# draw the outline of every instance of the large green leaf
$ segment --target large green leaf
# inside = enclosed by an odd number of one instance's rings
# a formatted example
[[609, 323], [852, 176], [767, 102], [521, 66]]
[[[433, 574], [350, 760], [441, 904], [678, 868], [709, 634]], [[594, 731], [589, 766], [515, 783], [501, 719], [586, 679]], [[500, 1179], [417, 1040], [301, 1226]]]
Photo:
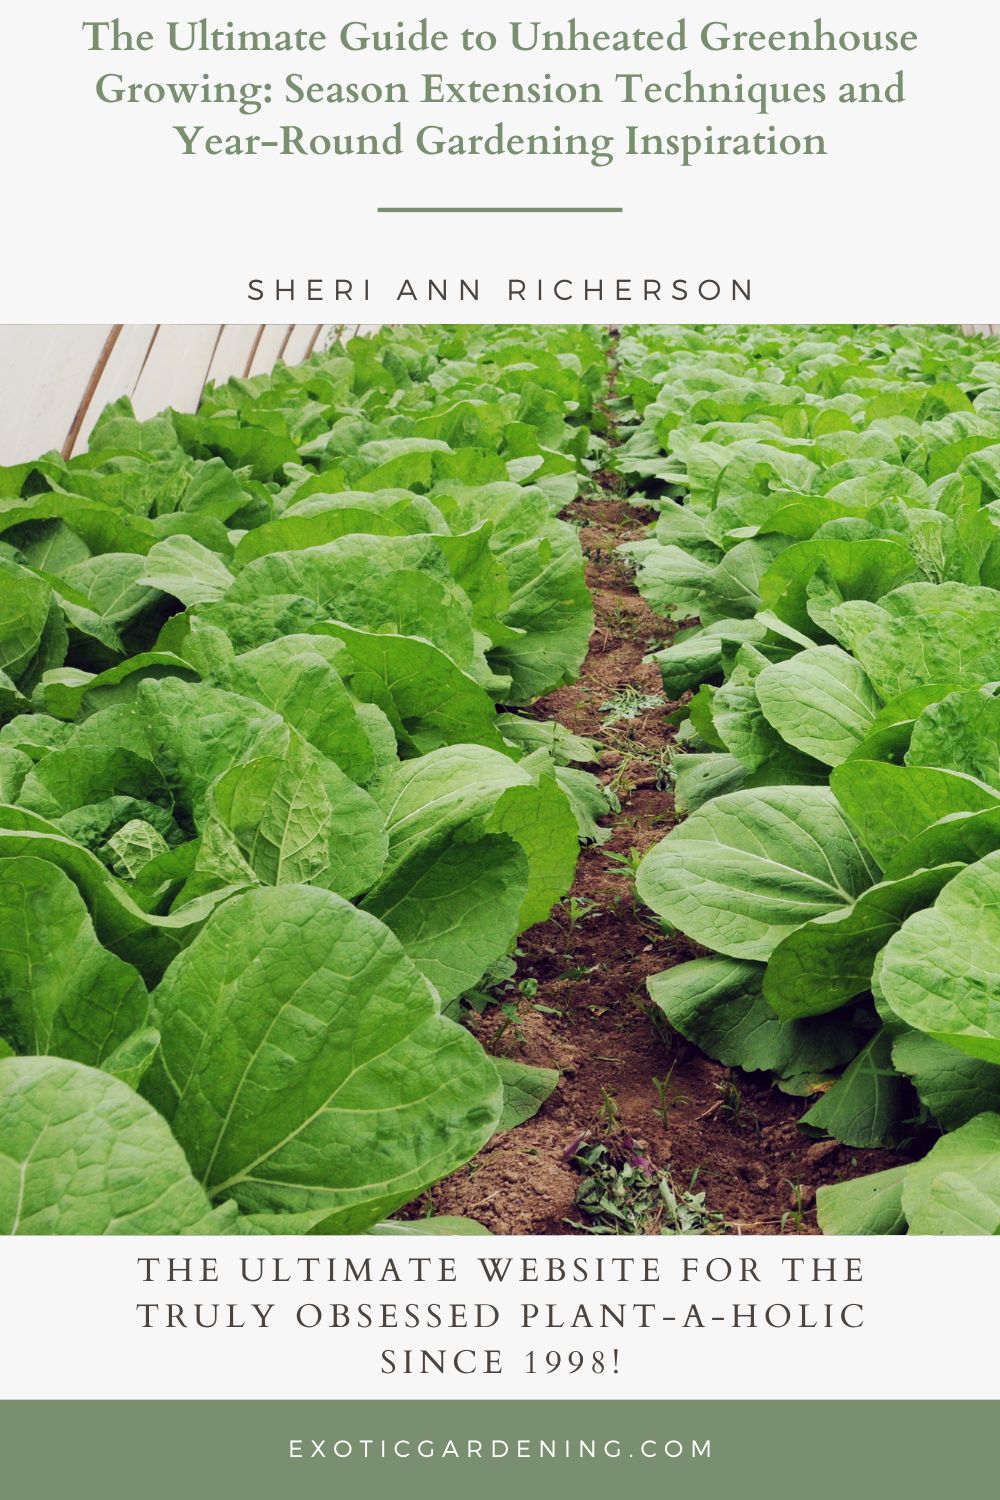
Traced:
[[345, 644], [351, 688], [362, 698], [378, 705], [390, 720], [403, 754], [422, 754], [442, 746], [462, 741], [503, 749], [507, 748], [497, 727], [494, 707], [485, 690], [431, 642], [416, 637], [363, 631], [338, 622], [315, 627], [317, 631], [331, 635]]
[[881, 706], [879, 698], [863, 670], [852, 657], [836, 646], [827, 646], [801, 651], [786, 661], [767, 666], [756, 678], [755, 689], [765, 718], [787, 743], [830, 766], [842, 763], [870, 731]]
[[40, 688], [40, 695], [46, 711], [61, 719], [74, 720], [83, 713], [92, 714], [115, 704], [128, 703], [134, 700], [143, 681], [168, 677], [178, 677], [189, 680], [196, 678], [197, 674], [188, 662], [165, 650], [140, 653], [97, 674], [93, 674], [73, 668], [45, 672]]
[[792, 546], [775, 559], [762, 579], [760, 593], [763, 607], [771, 609], [783, 620], [808, 634], [815, 634], [815, 626], [809, 611], [809, 582], [821, 568], [835, 587], [840, 598], [876, 601], [897, 587], [919, 577], [919, 571], [908, 549], [894, 539], [870, 538], [847, 540], [824, 535]]
[[518, 919], [519, 931], [546, 919], [554, 903], [564, 895], [572, 882], [578, 850], [576, 819], [544, 752], [535, 766], [535, 756], [518, 764], [479, 745], [454, 745], [402, 764], [386, 781], [380, 794], [389, 841], [388, 877], [418, 849], [450, 831], [466, 830], [466, 838], [485, 833], [507, 834], [521, 846], [528, 859], [529, 885]]
[[283, 719], [254, 700], [203, 684], [188, 684], [172, 678], [141, 684], [136, 700], [136, 717], [152, 756], [170, 787], [178, 808], [196, 821], [200, 819], [213, 781], [233, 766], [263, 757], [283, 757], [290, 735]]
[[788, 543], [777, 535], [740, 542], [711, 566], [675, 546], [663, 546], [642, 553], [637, 585], [642, 596], [653, 610], [666, 617], [697, 613], [705, 623], [730, 618], [746, 618], [755, 614], [761, 603], [760, 590], [761, 579], [775, 558]]
[[1000, 798], [988, 786], [958, 772], [927, 767], [904, 767], [882, 762], [857, 760], [846, 762], [832, 771], [830, 782], [834, 794], [876, 860], [884, 870], [901, 850], [939, 820], [955, 813], [1000, 810]]
[[[854, 651], [880, 694], [885, 700], [926, 682], [951, 681], [973, 687], [1000, 678], [1000, 593], [992, 589], [955, 583], [918, 583], [905, 586], [885, 596], [861, 622]], [[846, 604], [833, 611], [837, 618], [847, 617], [853, 606]]]
[[928, 683], [909, 690], [893, 698], [880, 710], [865, 737], [852, 751], [850, 758], [888, 761], [901, 763], [909, 746], [915, 722], [926, 707], [940, 701], [954, 690], [954, 684], [942, 684]]
[[1000, 700], [989, 691], [973, 690], [955, 693], [928, 707], [916, 719], [906, 760], [908, 765], [934, 766], [963, 772], [976, 778], [1000, 792]]
[[596, 764], [601, 744], [599, 740], [574, 734], [557, 720], [540, 720], [507, 713], [500, 718], [499, 726], [505, 739], [528, 754], [540, 748], [545, 748], [559, 766]]
[[192, 1176], [183, 1152], [163, 1118], [124, 1083], [104, 1072], [62, 1059], [31, 1057], [0, 1060], [0, 1233], [48, 1235], [207, 1234], [226, 1232], [233, 1214], [213, 1215], [205, 1192]]
[[893, 1044], [892, 1061], [897, 1070], [911, 1078], [921, 1101], [945, 1130], [954, 1130], [965, 1124], [976, 1115], [985, 1112], [1000, 1112], [1000, 1065], [972, 1057], [923, 1033], [907, 1030]]
[[186, 606], [221, 599], [232, 584], [233, 576], [226, 565], [216, 554], [190, 536], [181, 534], [160, 540], [150, 549], [138, 581], [142, 585], [171, 595]]
[[660, 670], [665, 690], [673, 697], [680, 698], [682, 694], [721, 673], [724, 646], [731, 642], [762, 640], [766, 634], [766, 627], [757, 620], [734, 619], [717, 622], [702, 629], [684, 633], [667, 649], [653, 654], [653, 659]]
[[25, 781], [32, 769], [33, 763], [28, 755], [12, 746], [0, 744], [0, 803], [17, 803]]
[[250, 891], [224, 905], [168, 971], [153, 997], [153, 1015], [161, 1033], [162, 1074], [150, 1083], [196, 1173], [214, 1197], [233, 1198], [249, 1212], [322, 1212], [322, 1228], [344, 1232], [365, 1229], [469, 1158], [493, 1132], [502, 1108], [502, 1093], [494, 1066], [467, 1032], [440, 1016], [433, 992], [385, 924], [327, 892], [300, 885]]
[[378, 877], [386, 860], [387, 844], [380, 811], [372, 798], [298, 736], [293, 736], [285, 756], [254, 759], [231, 768], [216, 780], [210, 791], [207, 814], [201, 825], [201, 844], [196, 863], [195, 888], [206, 876], [216, 885], [315, 883], [349, 898], [367, 889]]
[[45, 493], [16, 501], [0, 500], [0, 535], [16, 527], [36, 522], [61, 521], [92, 550], [145, 553], [156, 539], [156, 533], [146, 519], [117, 510], [110, 505], [97, 502], [75, 494]]
[[511, 686], [508, 703], [526, 703], [577, 679], [594, 625], [594, 607], [583, 577], [582, 560], [574, 548], [580, 545], [575, 539], [563, 542], [537, 578], [531, 574], [517, 587], [518, 574], [514, 572], [510, 608], [504, 612], [504, 623], [524, 632], [517, 640], [509, 640], [489, 654], [495, 672], [510, 672]]
[[829, 789], [818, 787], [781, 787], [743, 790], [713, 800], [687, 819], [645, 857], [638, 871], [637, 891], [644, 902], [696, 941], [732, 958], [765, 959], [787, 934], [813, 917], [850, 905], [879, 875]]
[[716, 797], [740, 789], [747, 780], [747, 766], [733, 754], [698, 754], [690, 753], [677, 756], [673, 766], [674, 782], [674, 805], [678, 814], [686, 815], [694, 812]]
[[585, 656], [594, 621], [592, 601], [584, 580], [579, 539], [571, 528], [561, 523], [549, 526], [545, 537], [532, 539], [503, 554], [511, 591], [510, 603], [503, 615], [504, 624], [525, 634], [496, 648], [489, 658], [495, 670], [509, 673], [513, 683], [508, 702], [522, 704], [575, 680]]
[[48, 586], [29, 571], [0, 556], [0, 668], [13, 683], [17, 684], [25, 677], [39, 648], [48, 618], [52, 595]]
[[145, 559], [130, 552], [104, 552], [77, 563], [65, 571], [64, 577], [71, 587], [84, 597], [87, 605], [102, 624], [120, 628], [130, 625], [158, 600], [158, 592], [141, 582], [145, 567]]
[[71, 742], [66, 747], [53, 750], [26, 776], [17, 803], [49, 819], [60, 819], [69, 813], [115, 796], [160, 807], [168, 815], [173, 802], [168, 786], [153, 760], [113, 743], [96, 746]]
[[97, 1066], [143, 1022], [148, 1008], [148, 995], [136, 970], [100, 945], [84, 901], [70, 878], [50, 862], [29, 858], [0, 859], [0, 1032], [18, 1053], [54, 1054]]
[[411, 959], [434, 986], [444, 1004], [476, 985], [488, 968], [512, 946], [519, 929], [519, 913], [528, 893], [529, 863], [521, 846], [507, 835], [491, 834], [469, 839], [461, 827], [420, 844], [371, 891], [362, 905], [394, 931]]
[[879, 971], [880, 990], [893, 1012], [915, 1029], [990, 1063], [1000, 1062], [1000, 854], [995, 852], [961, 871], [944, 889], [933, 907], [913, 914], [884, 949]]
[[817, 1191], [817, 1215], [821, 1230], [828, 1235], [852, 1235], [905, 1234], [907, 1226], [902, 1204], [904, 1183], [910, 1167], [903, 1165], [874, 1174], [820, 1187]]
[[840, 1078], [799, 1121], [802, 1128], [858, 1148], [889, 1147], [897, 1144], [912, 1113], [912, 1095], [908, 1082], [892, 1066], [892, 1037], [888, 1028], [884, 1028], [862, 1050]]
[[235, 692], [251, 697], [278, 713], [324, 755], [338, 764], [353, 780], [363, 785], [371, 779], [376, 765], [373, 750], [353, 702], [331, 659], [339, 649], [325, 637], [292, 634], [236, 657], [227, 670], [228, 686]]
[[900, 880], [881, 882], [863, 891], [852, 906], [815, 917], [785, 937], [772, 952], [764, 980], [764, 996], [774, 1011], [785, 1019], [822, 1014], [834, 1010], [869, 988], [876, 956], [888, 940], [913, 912], [932, 903], [946, 884], [963, 868], [958, 863], [932, 869], [922, 869]]
[[268, 481], [279, 475], [284, 465], [298, 460], [298, 452], [285, 431], [272, 432], [261, 426], [248, 425], [242, 426], [235, 422], [216, 418], [171, 412], [170, 416], [178, 436], [187, 451], [199, 457], [217, 453], [233, 468], [250, 466], [255, 479]]
[[183, 905], [167, 915], [150, 915], [138, 905], [121, 881], [115, 879], [95, 855], [39, 817], [18, 808], [0, 807], [0, 859], [27, 856], [48, 862], [64, 871], [76, 886], [85, 901], [101, 944], [138, 969], [147, 983], [155, 983], [171, 959], [188, 943], [217, 905], [233, 893], [228, 887]]
[[860, 1037], [845, 1017], [816, 1021], [782, 1021], [764, 999], [760, 988], [764, 972], [760, 965], [721, 958], [693, 959], [647, 979], [649, 995], [674, 1029], [709, 1055], [729, 1066], [749, 1071], [766, 1070], [790, 1079], [815, 1077], [847, 1063], [857, 1053]]
[[764, 716], [754, 682], [739, 682], [732, 680], [716, 689], [705, 683], [688, 704], [689, 719], [699, 736], [717, 749], [730, 752], [751, 772], [757, 771], [783, 746], [782, 739]]
[[902, 1205], [911, 1233], [926, 1235], [996, 1235], [1000, 1230], [1000, 1114], [986, 1113], [939, 1140], [925, 1158], [908, 1169], [903, 1189]]
[[294, 551], [321, 546], [347, 535], [367, 534], [392, 536], [437, 530], [442, 524], [440, 514], [429, 501], [403, 490], [389, 490], [370, 494], [354, 491], [334, 495], [315, 493], [293, 503], [278, 520], [255, 528], [241, 539], [236, 551], [236, 562], [240, 567], [268, 553]]
[[952, 862], [973, 863], [1000, 847], [1000, 806], [992, 806], [979, 812], [956, 812], [948, 814], [926, 828], [899, 848], [886, 866], [886, 876], [894, 880], [919, 869]]
[[419, 637], [431, 641], [460, 668], [473, 674], [475, 648], [469, 599], [452, 579], [436, 536], [395, 537], [349, 536], [327, 546], [265, 556], [245, 567], [227, 595], [227, 601], [243, 603], [268, 596], [299, 595], [316, 602], [325, 616], [361, 631]]

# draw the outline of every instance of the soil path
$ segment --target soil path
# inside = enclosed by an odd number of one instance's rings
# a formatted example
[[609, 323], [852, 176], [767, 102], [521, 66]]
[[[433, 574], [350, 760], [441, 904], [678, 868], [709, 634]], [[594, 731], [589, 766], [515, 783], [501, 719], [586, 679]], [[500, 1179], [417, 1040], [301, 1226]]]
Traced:
[[[561, 1082], [534, 1119], [492, 1141], [473, 1162], [432, 1190], [433, 1212], [472, 1216], [496, 1234], [570, 1233], [583, 1217], [574, 1202], [584, 1177], [571, 1159], [581, 1138], [644, 1154], [681, 1192], [695, 1182], [719, 1233], [815, 1233], [815, 1187], [896, 1164], [898, 1157], [808, 1140], [795, 1126], [804, 1104], [773, 1089], [767, 1077], [731, 1070], [706, 1058], [652, 1015], [645, 988], [646, 977], [698, 953], [682, 936], [665, 937], [655, 919], [634, 898], [630, 869], [618, 859], [646, 852], [676, 821], [669, 786], [670, 730], [658, 670], [642, 661], [650, 649], [664, 642], [670, 627], [647, 608], [615, 548], [642, 535], [651, 516], [630, 506], [614, 473], [598, 473], [592, 493], [573, 502], [563, 516], [578, 525], [597, 622], [578, 682], [535, 703], [533, 713], [603, 742], [599, 773], [621, 800], [621, 814], [604, 821], [614, 830], [606, 844], [583, 849], [573, 890], [548, 920], [520, 939], [517, 980], [536, 980], [538, 991], [526, 997], [513, 988], [501, 998], [516, 1005], [516, 1021], [495, 1005], [467, 1022], [490, 1052], [559, 1071]], [[655, 1232], [660, 1224], [655, 1213], [635, 1228]]]

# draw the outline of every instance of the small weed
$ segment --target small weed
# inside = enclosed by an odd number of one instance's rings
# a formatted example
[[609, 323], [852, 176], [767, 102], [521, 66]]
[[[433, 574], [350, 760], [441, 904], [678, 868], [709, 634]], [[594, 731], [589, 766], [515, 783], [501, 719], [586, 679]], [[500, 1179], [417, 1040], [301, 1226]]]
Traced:
[[637, 615], [622, 604], [617, 602], [608, 612], [604, 621], [604, 632], [606, 639], [613, 637], [616, 641], [636, 639], [640, 633], [641, 625]]
[[603, 857], [614, 864], [634, 882], [638, 869], [643, 857], [641, 851], [633, 847], [626, 853], [603, 850]]
[[499, 1045], [507, 1034], [511, 1032], [514, 1043], [522, 1049], [525, 1044], [525, 1038], [519, 1014], [516, 1005], [508, 1002], [501, 1005], [501, 1013], [503, 1018], [494, 1036], [494, 1045]]
[[739, 1128], [742, 1121], [742, 1095], [738, 1086], [731, 1078], [727, 1079], [717, 1084], [717, 1088], [720, 1098], [720, 1107], [723, 1114], [727, 1115], [735, 1126]]
[[751, 1129], [758, 1135], [760, 1131], [760, 1122], [756, 1114], [745, 1106], [741, 1090], [731, 1075], [717, 1085], [719, 1096], [719, 1107], [723, 1115], [727, 1116], [735, 1130]]
[[582, 966], [573, 966], [555, 976], [556, 981], [578, 981], [598, 971], [598, 965], [588, 967]]
[[664, 706], [665, 700], [662, 695], [653, 695], [645, 693], [631, 685], [626, 685], [600, 705], [600, 712], [604, 717], [605, 728], [621, 722], [630, 722], [653, 710]]
[[599, 903], [589, 898], [574, 896], [569, 896], [559, 903], [560, 908], [565, 912], [569, 925], [568, 930], [570, 937], [574, 934], [577, 928], [581, 923], [594, 916], [600, 914], [601, 909]]
[[489, 1005], [499, 1003], [504, 995], [512, 990], [517, 968], [516, 959], [523, 956], [521, 949], [514, 949], [514, 956], [504, 956], [497, 960], [485, 974], [477, 987], [463, 994], [462, 1001], [479, 1014], [483, 1014]]
[[675, 1106], [689, 1102], [688, 1096], [679, 1093], [673, 1082], [673, 1074], [677, 1062], [673, 1062], [670, 1067], [665, 1077], [661, 1079], [654, 1076], [652, 1080], [657, 1096], [656, 1112], [665, 1130], [669, 1130], [670, 1110]]
[[804, 1210], [801, 1184], [786, 1179], [786, 1184], [791, 1190], [793, 1202], [793, 1208], [784, 1212], [781, 1216], [780, 1225], [780, 1232], [784, 1235], [790, 1223], [794, 1228], [794, 1232], [800, 1234], [804, 1226]]
[[610, 1132], [616, 1130], [620, 1123], [620, 1111], [614, 1094], [603, 1085], [601, 1085], [601, 1098], [600, 1111], [606, 1130]]

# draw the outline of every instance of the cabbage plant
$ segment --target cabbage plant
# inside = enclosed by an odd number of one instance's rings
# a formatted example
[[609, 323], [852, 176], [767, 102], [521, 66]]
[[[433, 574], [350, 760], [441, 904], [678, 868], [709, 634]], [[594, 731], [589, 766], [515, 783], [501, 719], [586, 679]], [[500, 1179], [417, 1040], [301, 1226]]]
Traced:
[[622, 419], [632, 427], [616, 461], [641, 502], [659, 513], [647, 539], [624, 548], [648, 604], [679, 626], [670, 646], [655, 654], [679, 724], [674, 796], [683, 821], [643, 859], [636, 884], [644, 902], [706, 953], [649, 981], [650, 995], [676, 1029], [725, 1064], [770, 1073], [779, 1087], [806, 1100], [802, 1129], [858, 1147], [898, 1146], [929, 1126], [941, 1134], [923, 1161], [819, 1191], [819, 1222], [831, 1233], [996, 1233], [1000, 1220], [1000, 348], [941, 329], [730, 329], [626, 330], [620, 347]]
[[127, 398], [104, 411], [80, 457], [52, 454], [0, 472], [0, 1231], [44, 1234], [361, 1232], [374, 1227], [539, 1106], [557, 1075], [489, 1056], [460, 1022], [459, 1003], [571, 886], [579, 845], [610, 805], [598, 784], [516, 712], [577, 676], [594, 620], [576, 531], [559, 516], [591, 464], [606, 369], [602, 336], [591, 330], [399, 329], [330, 349], [299, 366], [209, 389], [198, 412], [138, 420]]

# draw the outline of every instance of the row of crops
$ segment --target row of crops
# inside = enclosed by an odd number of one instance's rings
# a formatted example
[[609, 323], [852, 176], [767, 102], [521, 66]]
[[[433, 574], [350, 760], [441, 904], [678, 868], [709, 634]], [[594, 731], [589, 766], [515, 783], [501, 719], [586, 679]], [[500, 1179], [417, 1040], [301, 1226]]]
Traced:
[[85, 455], [66, 461], [53, 453], [0, 474], [0, 1232], [73, 1234], [366, 1231], [475, 1154], [494, 1133], [530, 1116], [556, 1082], [555, 1073], [490, 1057], [456, 1017], [459, 1001], [570, 888], [579, 849], [609, 805], [600, 783], [570, 763], [573, 743], [518, 709], [576, 676], [593, 618], [576, 530], [558, 518], [600, 447], [607, 339], [592, 330], [388, 330], [275, 373], [209, 390], [198, 413], [137, 420], [126, 399], [102, 414]]
[[462, 1022], [462, 1001], [501, 974], [520, 933], [549, 917], [614, 798], [576, 762], [592, 750], [531, 706], [578, 675], [594, 622], [577, 532], [559, 513], [611, 462], [634, 505], [658, 513], [647, 538], [621, 549], [671, 644], [655, 654], [675, 723], [674, 798], [680, 822], [639, 865], [638, 897], [698, 955], [652, 978], [649, 993], [674, 1030], [726, 1066], [764, 1074], [801, 1103], [801, 1130], [851, 1147], [900, 1149], [900, 1166], [818, 1191], [819, 1224], [830, 1233], [997, 1233], [1000, 1222], [1000, 350], [939, 328], [628, 329], [616, 340], [594, 329], [388, 329], [274, 374], [210, 389], [198, 412], [137, 420], [127, 400], [107, 408], [84, 455], [0, 469], [0, 1233], [454, 1232], [478, 1227], [442, 1218], [386, 1225], [390, 1215], [539, 1109], [557, 1073], [487, 1053]]
[[1000, 1223], [1000, 348], [937, 328], [628, 329], [619, 345], [620, 470], [639, 503], [659, 510], [648, 539], [626, 547], [650, 607], [679, 625], [671, 646], [656, 655], [668, 697], [679, 701], [675, 799], [685, 819], [643, 859], [637, 882], [642, 901], [705, 952], [651, 980], [651, 995], [676, 1030], [728, 1066], [771, 1072], [778, 1087], [805, 1100], [802, 1129], [858, 1147], [930, 1144], [912, 1164], [819, 1190], [819, 1223], [833, 1233], [993, 1234]]

